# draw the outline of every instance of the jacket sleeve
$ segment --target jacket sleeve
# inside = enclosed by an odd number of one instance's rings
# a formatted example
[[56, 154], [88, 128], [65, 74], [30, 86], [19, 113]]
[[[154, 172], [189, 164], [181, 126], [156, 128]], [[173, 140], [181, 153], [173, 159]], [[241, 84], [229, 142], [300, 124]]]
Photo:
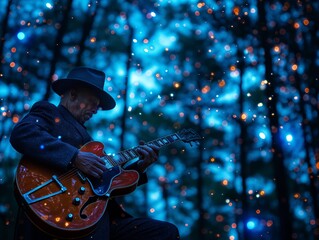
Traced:
[[19, 152], [32, 160], [38, 161], [42, 163], [47, 164], [64, 169], [67, 169], [70, 163], [76, 155], [79, 150], [75, 147], [65, 142], [61, 141], [60, 137], [54, 135], [53, 130], [60, 123], [59, 116], [55, 106], [47, 102], [39, 102], [34, 105], [30, 111], [14, 128], [11, 134], [10, 141], [13, 147]]

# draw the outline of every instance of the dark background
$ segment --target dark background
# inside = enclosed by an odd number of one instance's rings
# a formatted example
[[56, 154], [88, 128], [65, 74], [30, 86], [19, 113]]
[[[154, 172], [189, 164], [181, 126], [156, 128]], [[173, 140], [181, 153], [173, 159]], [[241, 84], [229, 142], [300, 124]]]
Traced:
[[0, 73], [0, 220], [1, 239], [11, 239], [14, 225], [17, 205], [12, 194], [14, 174], [20, 155], [10, 147], [9, 138], [12, 128], [36, 101], [45, 99], [57, 104], [59, 98], [50, 90], [50, 83], [54, 80], [65, 76], [72, 67], [82, 65], [98, 68], [107, 74], [107, 89], [117, 101], [118, 105], [113, 111], [101, 112], [87, 125], [94, 139], [105, 143], [108, 154], [138, 145], [140, 139], [148, 141], [179, 131], [184, 128], [194, 128], [203, 138], [199, 147], [192, 147], [182, 142], [163, 148], [159, 162], [148, 170], [150, 182], [124, 198], [119, 199], [131, 214], [171, 221], [179, 227], [183, 239], [269, 239], [273, 240], [290, 239], [314, 240], [319, 238], [318, 169], [319, 112], [318, 51], [318, 1], [272, 1], [258, 0], [236, 1], [198, 1], [170, 0], [146, 1], [100, 0], [96, 1], [78, 0], [35, 1], [23, 0], [1, 0], [0, 5], [0, 54], [1, 58]]

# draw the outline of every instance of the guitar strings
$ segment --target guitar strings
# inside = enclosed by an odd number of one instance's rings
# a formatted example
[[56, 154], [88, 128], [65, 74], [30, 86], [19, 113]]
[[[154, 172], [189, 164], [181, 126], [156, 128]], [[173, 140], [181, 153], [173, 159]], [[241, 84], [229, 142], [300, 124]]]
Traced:
[[63, 174], [58, 176], [58, 179], [61, 180], [66, 180], [71, 178], [75, 176], [76, 176], [76, 175], [79, 170], [75, 169], [77, 168], [72, 168], [72, 169]]

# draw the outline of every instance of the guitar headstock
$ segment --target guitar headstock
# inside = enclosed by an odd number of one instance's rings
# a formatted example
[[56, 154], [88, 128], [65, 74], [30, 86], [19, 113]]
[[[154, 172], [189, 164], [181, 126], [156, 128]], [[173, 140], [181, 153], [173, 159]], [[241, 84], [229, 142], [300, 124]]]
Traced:
[[199, 144], [199, 140], [201, 140], [202, 139], [200, 135], [195, 131], [192, 129], [184, 129], [177, 133], [177, 134], [182, 141], [186, 143], [189, 143], [192, 147], [192, 142]]

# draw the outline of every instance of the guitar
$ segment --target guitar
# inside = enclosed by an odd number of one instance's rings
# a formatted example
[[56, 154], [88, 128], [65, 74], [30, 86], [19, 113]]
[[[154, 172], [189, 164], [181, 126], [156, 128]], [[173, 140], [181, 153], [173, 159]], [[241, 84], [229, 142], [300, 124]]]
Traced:
[[[52, 236], [67, 239], [82, 237], [91, 233], [107, 208], [108, 200], [112, 197], [123, 195], [133, 192], [136, 188], [139, 178], [139, 173], [134, 170], [125, 170], [121, 166], [126, 163], [139, 157], [140, 156], [135, 147], [118, 153], [114, 155], [106, 155], [104, 151], [104, 146], [101, 142], [93, 141], [81, 146], [80, 151], [94, 153], [103, 159], [107, 168], [100, 179], [86, 176], [79, 170], [74, 168], [64, 172], [54, 169], [50, 169], [23, 158], [18, 165], [15, 181], [15, 194], [17, 199], [25, 210], [28, 217], [39, 229]], [[199, 135], [191, 129], [187, 129], [152, 141], [148, 143], [161, 147], [180, 141], [188, 143], [196, 142], [201, 139]]]

